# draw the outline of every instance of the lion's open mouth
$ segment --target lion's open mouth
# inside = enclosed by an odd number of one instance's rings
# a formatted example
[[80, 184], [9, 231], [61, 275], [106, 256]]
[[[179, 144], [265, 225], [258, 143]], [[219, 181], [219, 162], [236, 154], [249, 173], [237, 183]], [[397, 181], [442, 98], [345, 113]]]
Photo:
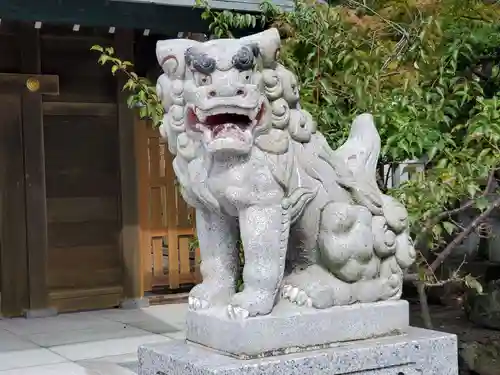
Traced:
[[251, 127], [252, 121], [249, 116], [239, 114], [229, 113], [223, 113], [221, 114], [211, 115], [206, 118], [204, 125], [210, 129], [214, 138], [226, 130], [235, 129], [236, 127], [243, 131]]
[[213, 109], [209, 111], [203, 111], [198, 108], [189, 107], [187, 115], [187, 125], [193, 130], [202, 132], [207, 130], [211, 132], [212, 139], [225, 136], [238, 137], [238, 135], [249, 130], [253, 130], [260, 121], [262, 117], [264, 109], [263, 103], [255, 109], [250, 110], [234, 107], [222, 107]]

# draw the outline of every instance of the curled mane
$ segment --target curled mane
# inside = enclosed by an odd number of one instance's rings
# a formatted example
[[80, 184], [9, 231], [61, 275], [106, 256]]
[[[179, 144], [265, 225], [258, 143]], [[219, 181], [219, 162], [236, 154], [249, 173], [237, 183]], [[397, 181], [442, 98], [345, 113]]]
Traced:
[[[314, 193], [308, 190], [299, 195], [295, 189], [300, 188], [292, 182], [293, 172], [299, 169], [309, 177], [318, 181], [324, 186], [339, 185], [349, 191], [355, 201], [369, 209], [374, 214], [382, 215], [382, 194], [376, 183], [376, 164], [380, 151], [380, 139], [370, 115], [360, 116], [353, 124], [349, 138], [344, 145], [334, 151], [330, 148], [322, 134], [317, 131], [317, 124], [309, 112], [301, 108], [299, 86], [294, 74], [273, 59], [263, 59], [263, 69], [258, 73], [262, 82], [263, 92], [270, 104], [272, 125], [268, 132], [256, 136], [254, 146], [264, 153], [275, 178], [288, 194], [291, 206], [299, 212], [310, 199], [304, 200], [304, 196], [314, 197]], [[189, 176], [189, 165], [197, 159], [203, 159], [202, 143], [188, 134], [185, 126], [186, 104], [184, 97], [184, 87], [186, 75], [186, 64], [173, 56], [182, 55], [185, 50], [202, 43], [191, 40], [185, 40], [171, 51], [171, 44], [162, 45], [159, 41], [157, 48], [158, 59], [165, 73], [160, 76], [157, 83], [157, 93], [165, 108], [165, 113], [160, 129], [161, 135], [167, 139], [169, 151], [175, 155], [174, 167], [182, 185], [187, 187], [194, 176]], [[261, 49], [267, 49], [261, 56], [274, 56], [280, 45], [257, 43]], [[215, 199], [211, 199], [207, 189], [205, 204], [216, 205]], [[260, 41], [263, 37], [258, 34], [245, 39]], [[317, 167], [328, 168], [328, 173], [316, 171]], [[189, 192], [183, 192], [184, 198], [189, 202]], [[204, 164], [204, 160], [198, 160], [196, 164]], [[204, 177], [197, 175], [196, 179], [200, 181]]]

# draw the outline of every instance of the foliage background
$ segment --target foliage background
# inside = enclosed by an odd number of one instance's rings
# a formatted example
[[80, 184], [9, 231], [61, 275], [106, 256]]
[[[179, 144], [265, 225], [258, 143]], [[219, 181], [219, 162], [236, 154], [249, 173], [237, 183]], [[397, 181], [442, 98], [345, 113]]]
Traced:
[[[211, 32], [219, 37], [232, 37], [233, 30], [268, 25], [277, 26], [283, 39], [281, 62], [296, 74], [301, 85], [301, 103], [313, 115], [331, 145], [335, 148], [345, 140], [352, 118], [363, 112], [373, 112], [384, 145], [379, 165], [378, 181], [382, 190], [402, 200], [408, 208], [416, 245], [421, 254], [418, 279], [423, 279], [429, 284], [440, 284], [435, 272], [461, 241], [480, 227], [500, 204], [492, 194], [496, 191], [500, 156], [500, 3], [496, 1], [470, 0], [388, 0], [342, 1], [330, 4], [307, 0], [297, 0], [295, 11], [285, 13], [268, 2], [262, 3], [262, 15], [254, 16], [212, 11], [206, 3], [199, 4], [205, 8], [203, 17], [211, 21]], [[389, 177], [396, 167], [408, 160], [420, 161], [423, 168], [413, 171], [411, 180], [391, 189], [388, 185]], [[476, 220], [466, 227], [457, 222], [456, 215], [467, 210], [475, 212]], [[481, 289], [475, 278], [465, 277], [466, 283]], [[459, 279], [459, 270], [454, 270], [449, 279]]]
[[[294, 11], [285, 13], [268, 2], [262, 3], [260, 15], [255, 15], [212, 10], [205, 0], [198, 0], [197, 6], [204, 8], [203, 18], [209, 22], [211, 34], [217, 37], [232, 37], [243, 29], [247, 32], [255, 32], [267, 26], [277, 26], [283, 39], [280, 57], [283, 64], [297, 75], [301, 86], [301, 104], [313, 115], [331, 145], [335, 148], [345, 140], [352, 118], [366, 110], [374, 114], [384, 147], [379, 164], [378, 182], [382, 190], [400, 199], [407, 206], [417, 249], [422, 255], [415, 271], [408, 279], [425, 281], [428, 286], [443, 283], [435, 273], [460, 242], [483, 225], [500, 204], [496, 194], [500, 153], [500, 2], [492, 0], [353, 0], [328, 3], [310, 0], [296, 0]], [[152, 85], [131, 71], [131, 65], [115, 57], [112, 49], [94, 46], [101, 53], [100, 64], [112, 63], [112, 74], [121, 71], [130, 77], [125, 88], [131, 90], [129, 106], [140, 106], [141, 117], [151, 117], [156, 125], [162, 119], [163, 111]], [[389, 187], [389, 177], [396, 167], [407, 160], [418, 160], [423, 167], [412, 172], [410, 180], [397, 187]], [[481, 291], [481, 285], [472, 277], [461, 278], [457, 269], [446, 280], [461, 280]], [[475, 219], [466, 227], [456, 220], [456, 215], [466, 211], [474, 213]]]

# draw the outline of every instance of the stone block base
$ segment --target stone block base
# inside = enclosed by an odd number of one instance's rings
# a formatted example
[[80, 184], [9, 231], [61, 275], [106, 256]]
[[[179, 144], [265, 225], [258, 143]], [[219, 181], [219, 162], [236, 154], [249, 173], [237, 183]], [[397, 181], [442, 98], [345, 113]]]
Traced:
[[[340, 343], [327, 349], [322, 349], [290, 354], [244, 360], [224, 355], [210, 349], [184, 341], [173, 341], [168, 343], [144, 345], [139, 348], [139, 375], [293, 375], [339, 375], [343, 374], [358, 375], [458, 375], [457, 340], [455, 335], [409, 327], [407, 334], [382, 338]], [[389, 315], [385, 319], [392, 319]]]
[[140, 298], [123, 300], [120, 304], [120, 308], [127, 310], [134, 309], [139, 309], [146, 308], [150, 306], [149, 299], [144, 297]]
[[244, 320], [229, 319], [225, 308], [216, 308], [198, 311], [189, 311], [186, 320], [187, 331], [186, 336], [187, 340], [219, 351], [239, 359], [248, 359], [316, 349], [323, 349], [340, 342], [368, 339], [405, 333], [409, 327], [409, 306], [407, 301], [398, 300], [334, 307], [321, 310], [298, 306], [287, 301], [280, 301], [271, 314], [264, 316], [259, 316]]
[[58, 315], [58, 310], [54, 308], [47, 308], [45, 309], [38, 309], [24, 310], [24, 317], [27, 319], [33, 319], [40, 318], [53, 317]]

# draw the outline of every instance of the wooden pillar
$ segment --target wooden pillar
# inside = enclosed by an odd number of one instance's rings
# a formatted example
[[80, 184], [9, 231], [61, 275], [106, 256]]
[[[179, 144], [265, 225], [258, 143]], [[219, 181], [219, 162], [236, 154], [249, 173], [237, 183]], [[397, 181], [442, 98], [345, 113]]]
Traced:
[[11, 91], [8, 96], [0, 93], [0, 110], [1, 116], [0, 125], [0, 182], [1, 196], [0, 200], [1, 216], [1, 247], [0, 251], [1, 265], [1, 313], [5, 316], [19, 316], [29, 306], [28, 295], [28, 280], [26, 234], [24, 163], [23, 152], [21, 118], [21, 106], [19, 94], [13, 95]]
[[[118, 111], [118, 127], [120, 147], [121, 202], [122, 221], [121, 238], [121, 244], [124, 273], [124, 294], [125, 300], [121, 307], [139, 307], [147, 305], [147, 300], [142, 299], [144, 292], [142, 272], [142, 258], [140, 250], [140, 238], [138, 196], [137, 165], [135, 149], [135, 119], [133, 111], [126, 104], [129, 93], [123, 90], [123, 86], [127, 79], [126, 75], [119, 75], [117, 91]], [[115, 37], [115, 46], [116, 54], [120, 59], [133, 62], [134, 52], [134, 34], [132, 30], [117, 30]]]
[[[1, 214], [1, 256], [2, 292], [1, 301], [3, 314], [9, 316], [20, 315], [23, 311], [28, 310], [28, 315], [40, 314], [43, 298], [46, 294], [42, 293], [42, 303], [37, 299], [46, 284], [45, 278], [40, 278], [40, 271], [45, 271], [46, 263], [37, 264], [36, 260], [44, 259], [44, 239], [47, 233], [42, 231], [47, 215], [36, 216], [37, 204], [42, 205], [42, 215], [45, 197], [44, 180], [40, 193], [37, 189], [44, 166], [42, 153], [41, 173], [32, 165], [38, 162], [41, 153], [34, 153], [40, 145], [32, 137], [37, 137], [37, 127], [33, 133], [25, 135], [29, 130], [24, 126], [34, 126], [33, 116], [24, 125], [22, 121], [29, 117], [28, 110], [21, 107], [30, 100], [25, 100], [28, 80], [37, 83], [39, 93], [58, 94], [58, 76], [23, 74], [0, 74], [0, 111], [1, 115], [0, 138], [0, 178], [1, 198], [0, 202]], [[35, 254], [35, 260], [30, 259], [30, 252], [40, 251], [42, 256]], [[31, 314], [33, 305], [39, 313]], [[32, 269], [35, 275], [29, 274]], [[36, 284], [37, 279], [40, 284]]]
[[[23, 132], [26, 188], [26, 218], [29, 280], [29, 308], [31, 312], [43, 310], [48, 308], [47, 263], [48, 244], [47, 231], [47, 212], [46, 201], [45, 168], [44, 133], [43, 124], [42, 95], [39, 90], [23, 90], [22, 97], [22, 126]], [[21, 52], [21, 72], [29, 74], [41, 74], [40, 42], [39, 30], [34, 28], [33, 24], [21, 24], [19, 32], [19, 45]]]

